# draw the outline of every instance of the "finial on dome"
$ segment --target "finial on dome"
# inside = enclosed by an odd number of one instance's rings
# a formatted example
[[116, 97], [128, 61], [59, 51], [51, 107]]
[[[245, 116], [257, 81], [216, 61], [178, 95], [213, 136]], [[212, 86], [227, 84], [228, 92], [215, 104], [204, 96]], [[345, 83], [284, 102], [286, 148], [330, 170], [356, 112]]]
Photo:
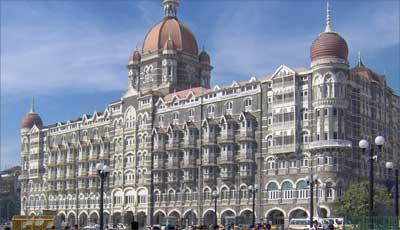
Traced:
[[358, 55], [358, 67], [363, 67], [364, 65], [362, 62], [361, 53], [359, 50]]
[[31, 105], [29, 113], [35, 113], [34, 102], [34, 97], [32, 97]]
[[177, 9], [179, 5], [179, 0], [163, 0], [163, 4], [164, 14], [165, 17], [176, 17], [177, 13]]
[[330, 23], [331, 25], [330, 10], [329, 1], [327, 1], [326, 10], [326, 25], [325, 32], [330, 32], [332, 31], [331, 27]]

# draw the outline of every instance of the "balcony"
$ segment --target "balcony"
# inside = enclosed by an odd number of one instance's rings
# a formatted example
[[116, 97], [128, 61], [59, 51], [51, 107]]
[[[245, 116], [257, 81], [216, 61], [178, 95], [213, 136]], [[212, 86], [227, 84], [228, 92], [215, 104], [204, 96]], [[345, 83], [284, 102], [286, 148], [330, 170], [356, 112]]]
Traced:
[[182, 149], [183, 148], [196, 148], [197, 142], [197, 140], [193, 137], [185, 137], [183, 141]]
[[66, 161], [65, 162], [65, 158], [59, 158], [58, 160], [57, 158], [57, 163], [55, 164], [60, 165], [64, 165]]
[[195, 181], [196, 179], [197, 178], [193, 175], [184, 175], [183, 177], [183, 181], [186, 183], [190, 183]]
[[230, 170], [226, 170], [228, 171], [221, 171], [220, 176], [221, 179], [224, 180], [232, 180], [234, 177], [234, 172]]
[[98, 155], [96, 154], [89, 154], [89, 161], [93, 161], [98, 159]]
[[203, 146], [215, 145], [217, 144], [217, 140], [216, 135], [215, 133], [208, 133], [204, 134], [204, 135], [202, 139], [203, 143]]
[[83, 155], [78, 158], [78, 162], [87, 162], [88, 159], [87, 155]]
[[178, 176], [168, 176], [167, 179], [167, 183], [170, 184], [174, 184], [179, 182], [179, 180]]
[[169, 150], [178, 150], [180, 147], [180, 143], [179, 139], [172, 139], [174, 140], [170, 140], [166, 145], [166, 149]]
[[156, 176], [158, 177], [155, 176], [153, 180], [153, 182], [156, 186], [157, 185], [163, 184], [165, 179], [162, 177], [160, 177]]
[[219, 143], [235, 143], [235, 136], [233, 130], [231, 131], [221, 131], [219, 139]]
[[66, 175], [66, 179], [74, 179], [74, 173], [72, 172], [67, 172]]
[[251, 148], [241, 148], [239, 152], [238, 159], [241, 162], [252, 162], [253, 160], [254, 150]]
[[179, 159], [177, 158], [173, 159], [169, 159], [166, 165], [167, 169], [178, 169], [179, 167]]
[[330, 148], [351, 148], [352, 146], [352, 142], [347, 140], [333, 139], [331, 140], [326, 140], [314, 141], [309, 144], [309, 149], [313, 149]]
[[276, 154], [285, 153], [295, 152], [296, 149], [294, 148], [297, 147], [293, 144], [287, 144], [289, 145], [284, 145], [274, 146], [268, 147], [268, 153], [272, 154]]
[[101, 160], [106, 160], [110, 159], [109, 154], [107, 153], [100, 153], [99, 158]]
[[69, 157], [66, 159], [66, 163], [69, 164], [74, 164], [75, 163], [75, 159], [73, 157]]
[[153, 151], [156, 152], [164, 152], [166, 148], [165, 147], [165, 143], [163, 142], [155, 142], [154, 145]]
[[219, 157], [218, 162], [220, 164], [234, 164], [234, 160], [235, 161], [233, 152], [221, 152], [221, 156]]
[[49, 167], [54, 166], [56, 165], [56, 162], [54, 158], [49, 158], [47, 164], [47, 166], [51, 166]]
[[154, 169], [155, 170], [160, 170], [164, 169], [165, 165], [165, 164], [163, 159], [155, 159], [153, 163]]
[[240, 133], [238, 141], [254, 141], [254, 130], [249, 128], [242, 128], [240, 131]]
[[182, 168], [196, 168], [196, 158], [194, 157], [187, 157], [189, 158], [184, 158], [183, 162], [182, 163]]
[[216, 162], [216, 157], [214, 155], [210, 155], [206, 156], [207, 155], [203, 156], [202, 163], [202, 164], [206, 166], [209, 165], [214, 165], [218, 162]]

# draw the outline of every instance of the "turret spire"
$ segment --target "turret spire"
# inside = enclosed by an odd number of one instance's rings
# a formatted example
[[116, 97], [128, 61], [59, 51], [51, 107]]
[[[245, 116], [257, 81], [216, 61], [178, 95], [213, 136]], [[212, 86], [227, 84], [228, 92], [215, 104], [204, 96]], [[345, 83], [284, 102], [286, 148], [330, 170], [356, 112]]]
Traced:
[[363, 67], [364, 65], [362, 62], [361, 53], [359, 50], [358, 55], [358, 67]]
[[29, 113], [35, 113], [34, 101], [34, 97], [32, 97], [31, 105]]
[[179, 0], [163, 0], [163, 4], [164, 14], [165, 17], [176, 17], [177, 13], [177, 9], [179, 5]]
[[332, 31], [331, 26], [330, 10], [329, 1], [327, 1], [326, 10], [326, 25], [325, 32], [330, 32]]

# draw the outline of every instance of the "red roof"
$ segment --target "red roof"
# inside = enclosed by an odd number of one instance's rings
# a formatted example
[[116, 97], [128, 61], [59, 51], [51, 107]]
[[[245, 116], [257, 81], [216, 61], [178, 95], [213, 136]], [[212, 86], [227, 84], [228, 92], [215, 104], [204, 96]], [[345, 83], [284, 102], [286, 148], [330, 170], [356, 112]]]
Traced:
[[173, 100], [171, 99], [175, 96], [179, 98], [180, 99], [186, 99], [190, 92], [193, 92], [194, 95], [198, 96], [207, 91], [207, 89], [203, 87], [195, 87], [197, 88], [193, 88], [180, 91], [172, 93], [165, 95], [163, 99], [167, 102], [168, 101]]

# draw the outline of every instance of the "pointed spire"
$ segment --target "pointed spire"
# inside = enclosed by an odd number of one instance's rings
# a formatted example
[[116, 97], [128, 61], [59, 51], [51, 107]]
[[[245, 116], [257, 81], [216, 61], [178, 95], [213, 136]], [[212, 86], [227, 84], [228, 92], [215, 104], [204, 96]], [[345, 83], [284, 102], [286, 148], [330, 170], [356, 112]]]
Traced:
[[35, 113], [34, 101], [34, 97], [32, 97], [31, 105], [29, 113]]
[[179, 0], [163, 0], [163, 4], [164, 14], [165, 17], [176, 17], [177, 13], [177, 9], [179, 5]]
[[364, 67], [364, 64], [362, 62], [361, 53], [359, 50], [358, 55], [358, 67]]
[[326, 10], [326, 25], [325, 32], [332, 32], [331, 25], [330, 10], [329, 1], [327, 1]]

